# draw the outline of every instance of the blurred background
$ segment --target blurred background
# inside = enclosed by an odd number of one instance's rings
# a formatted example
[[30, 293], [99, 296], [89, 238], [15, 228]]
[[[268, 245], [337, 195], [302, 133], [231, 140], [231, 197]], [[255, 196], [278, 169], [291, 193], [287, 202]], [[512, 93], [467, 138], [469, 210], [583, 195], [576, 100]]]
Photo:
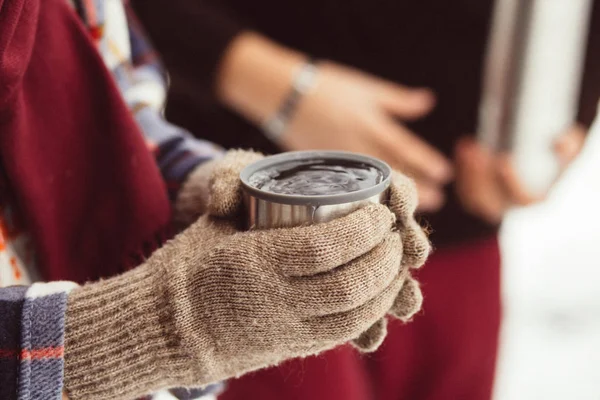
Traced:
[[[596, 228], [600, 222], [600, 180], [594, 177], [600, 169], [600, 123], [590, 133], [582, 152], [553, 189], [545, 202], [525, 208], [509, 211], [505, 216], [500, 235], [502, 256], [502, 295], [504, 310], [494, 396], [496, 400], [542, 399], [597, 399], [600, 395], [600, 372], [597, 367], [600, 360], [600, 272], [598, 268], [600, 234]], [[548, 126], [569, 118], [571, 106], [564, 102], [570, 91], [581, 89], [568, 83], [568, 75], [577, 76], [575, 36], [588, 29], [584, 19], [589, 15], [590, 1], [563, 2], [552, 0], [532, 5], [547, 23], [538, 22], [530, 34], [527, 52], [530, 59], [522, 83], [521, 101], [516, 103], [521, 107], [521, 139], [514, 142], [521, 156], [522, 171], [532, 183], [549, 171], [543, 162], [534, 167], [529, 156], [540, 151], [533, 132], [544, 131]], [[564, 26], [565, 20], [570, 29], [555, 29], [556, 26]], [[501, 7], [509, 7], [511, 2], [503, 0]], [[523, 1], [520, 10], [529, 2]], [[540, 12], [541, 4], [547, 8]]]
[[495, 400], [548, 399], [598, 399], [600, 395], [600, 292], [600, 233], [598, 229], [600, 222], [600, 180], [597, 175], [600, 170], [600, 129], [598, 125], [592, 130], [582, 153], [558, 183], [545, 203], [508, 213], [501, 230], [501, 244], [503, 260], [502, 273], [504, 316], [495, 391]]

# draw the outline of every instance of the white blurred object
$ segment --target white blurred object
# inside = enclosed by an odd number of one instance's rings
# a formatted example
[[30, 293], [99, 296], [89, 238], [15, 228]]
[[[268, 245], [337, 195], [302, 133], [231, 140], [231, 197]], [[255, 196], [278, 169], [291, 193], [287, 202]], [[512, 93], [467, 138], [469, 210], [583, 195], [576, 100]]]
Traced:
[[[167, 390], [164, 391], [161, 391], [156, 393], [152, 395], [152, 400], [179, 400], [174, 396]], [[213, 395], [206, 395], [195, 400], [217, 400], [217, 397]]]
[[592, 4], [592, 0], [497, 0], [488, 51], [483, 94], [480, 112], [479, 135], [481, 141], [492, 148], [504, 150], [512, 149], [516, 169], [526, 188], [533, 194], [543, 194], [556, 177], [558, 166], [552, 150], [553, 141], [572, 124], [576, 115]]
[[600, 180], [597, 175], [600, 170], [600, 119], [596, 120], [583, 151], [552, 192], [548, 201], [535, 207], [513, 211], [507, 217], [501, 233], [503, 260], [503, 288], [505, 313], [495, 391], [495, 400], [530, 400], [534, 399], [555, 400], [600, 400], [600, 284]]

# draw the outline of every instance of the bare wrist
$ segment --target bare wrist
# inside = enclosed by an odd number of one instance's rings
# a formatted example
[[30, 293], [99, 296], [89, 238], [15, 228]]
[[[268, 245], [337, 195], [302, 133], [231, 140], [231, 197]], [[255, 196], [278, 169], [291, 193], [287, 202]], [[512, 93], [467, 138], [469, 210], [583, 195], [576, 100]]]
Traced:
[[230, 45], [224, 56], [217, 79], [217, 95], [222, 103], [240, 114], [255, 124], [261, 124], [268, 117], [275, 113], [289, 91], [292, 80], [307, 58], [302, 54], [286, 48], [258, 34], [251, 32], [243, 32]]

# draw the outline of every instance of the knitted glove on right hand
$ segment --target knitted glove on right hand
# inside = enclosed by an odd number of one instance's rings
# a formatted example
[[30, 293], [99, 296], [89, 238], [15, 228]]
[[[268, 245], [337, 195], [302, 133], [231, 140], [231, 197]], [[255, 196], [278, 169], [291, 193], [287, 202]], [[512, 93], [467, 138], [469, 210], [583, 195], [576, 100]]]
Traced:
[[166, 387], [204, 385], [278, 363], [289, 358], [316, 354], [358, 337], [393, 307], [408, 275], [408, 268], [402, 268], [403, 253], [402, 238], [396, 227], [396, 217], [383, 205], [372, 205], [332, 222], [296, 228], [246, 232], [236, 232], [235, 221], [206, 215], [155, 253], [145, 264], [121, 276], [77, 289], [69, 296], [66, 320], [65, 353], [65, 387], [72, 400], [133, 399]]
[[[425, 262], [431, 250], [427, 235], [416, 221], [414, 216], [418, 203], [418, 198], [415, 184], [411, 179], [400, 173], [393, 172], [388, 208], [395, 214], [397, 220], [394, 228], [400, 234], [403, 254], [402, 267], [406, 271], [407, 280], [393, 306], [388, 312], [391, 316], [407, 322], [421, 309], [423, 299], [418, 282], [410, 277], [410, 270], [420, 268]], [[179, 204], [186, 205], [182, 209], [188, 210], [187, 215], [194, 215], [191, 211], [200, 204], [212, 215], [239, 221], [242, 214], [242, 190], [239, 175], [245, 166], [264, 157], [258, 153], [239, 150], [230, 150], [223, 158], [208, 165], [200, 167], [190, 178], [183, 189]], [[383, 318], [356, 338], [352, 342], [360, 351], [369, 352], [376, 350], [385, 338], [387, 331], [387, 319]]]
[[[389, 312], [391, 316], [407, 322], [421, 309], [423, 300], [422, 294], [418, 282], [410, 276], [410, 270], [420, 268], [426, 261], [431, 251], [431, 246], [426, 233], [414, 217], [418, 202], [416, 187], [414, 181], [402, 174], [395, 172], [392, 177], [392, 184], [390, 188], [390, 196], [388, 206], [396, 217], [396, 228], [402, 239], [403, 256], [402, 261], [402, 269], [407, 271], [407, 279]], [[360, 351], [369, 352], [376, 350], [383, 341], [387, 333], [387, 319], [382, 318], [359, 337], [352, 342]]]

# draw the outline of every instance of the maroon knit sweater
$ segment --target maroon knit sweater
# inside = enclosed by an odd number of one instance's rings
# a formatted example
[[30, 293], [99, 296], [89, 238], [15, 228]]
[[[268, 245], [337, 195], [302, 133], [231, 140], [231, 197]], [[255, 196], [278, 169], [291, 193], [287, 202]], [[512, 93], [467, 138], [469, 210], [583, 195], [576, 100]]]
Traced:
[[[475, 131], [480, 97], [484, 54], [492, 12], [493, 0], [384, 0], [371, 2], [358, 0], [133, 0], [133, 4], [164, 58], [172, 76], [172, 86], [166, 115], [175, 122], [227, 147], [242, 146], [273, 152], [278, 150], [258, 130], [236, 115], [219, 105], [214, 96], [214, 76], [224, 50], [235, 35], [242, 29], [254, 29], [281, 43], [319, 58], [325, 58], [353, 66], [385, 78], [408, 85], [430, 87], [438, 94], [438, 105], [429, 117], [410, 125], [412, 129], [447, 155], [451, 155], [454, 143], [461, 136]], [[496, 227], [487, 225], [463, 211], [449, 186], [448, 202], [442, 211], [427, 217], [435, 232], [432, 240], [439, 245], [495, 234]], [[589, 54], [586, 74], [584, 81], [579, 120], [588, 125], [594, 117], [600, 88], [600, 1], [595, 3]]]
[[171, 212], [165, 185], [154, 159], [144, 143], [142, 135], [94, 44], [77, 16], [65, 0], [0, 0], [0, 170], [6, 180], [7, 190], [14, 199], [34, 242], [40, 273], [45, 280], [71, 280], [81, 283], [115, 275], [125, 268], [137, 265], [161, 242], [169, 227]]

